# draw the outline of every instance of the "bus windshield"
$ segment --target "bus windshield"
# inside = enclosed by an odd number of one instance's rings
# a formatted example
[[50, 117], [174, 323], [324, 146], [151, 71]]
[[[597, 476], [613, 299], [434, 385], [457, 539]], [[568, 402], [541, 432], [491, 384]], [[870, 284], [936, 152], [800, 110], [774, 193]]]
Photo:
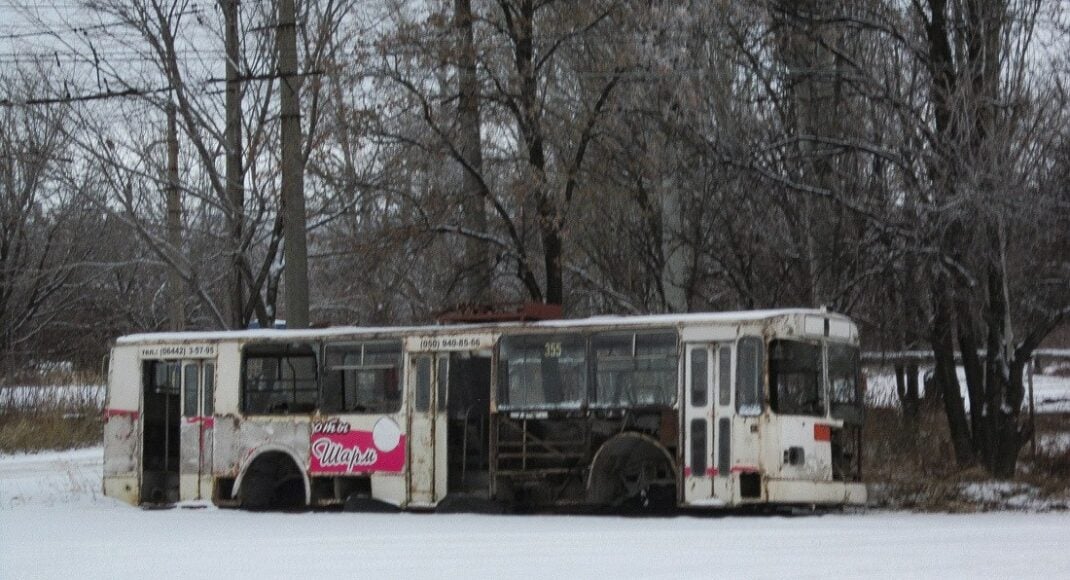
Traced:
[[788, 340], [773, 340], [770, 344], [769, 374], [770, 380], [770, 401], [772, 410], [777, 413], [791, 415], [823, 416], [825, 412], [825, 396], [824, 392], [822, 350], [820, 345]]

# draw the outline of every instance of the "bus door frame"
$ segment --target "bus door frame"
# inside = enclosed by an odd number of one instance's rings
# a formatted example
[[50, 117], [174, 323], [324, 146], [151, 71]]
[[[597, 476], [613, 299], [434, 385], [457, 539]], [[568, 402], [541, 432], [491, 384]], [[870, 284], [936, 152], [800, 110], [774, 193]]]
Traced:
[[432, 507], [447, 494], [448, 472], [447, 449], [447, 413], [449, 362], [449, 352], [412, 352], [407, 354], [408, 384], [407, 410], [408, 452], [408, 504], [415, 506]]
[[[185, 500], [211, 499], [212, 455], [214, 428], [214, 393], [216, 364], [214, 359], [183, 359], [179, 361], [181, 372], [181, 400], [180, 466], [179, 470], [180, 488], [180, 499]], [[188, 393], [191, 387], [195, 390], [195, 394]]]
[[[681, 433], [684, 434], [682, 479], [683, 483], [683, 503], [688, 504], [708, 503], [713, 497], [713, 480], [715, 465], [713, 461], [713, 439], [715, 396], [713, 378], [715, 356], [711, 356], [715, 351], [708, 342], [684, 342], [684, 382], [682, 391], [683, 412]], [[704, 361], [702, 370], [695, 367], [697, 353], [701, 353]], [[703, 382], [703, 391], [692, 388], [696, 377]], [[704, 391], [704, 399], [694, 396]], [[695, 376], [696, 371], [702, 373], [700, 377]], [[697, 449], [697, 445], [702, 445], [703, 449]], [[705, 426], [701, 429], [697, 428], [701, 425]]]

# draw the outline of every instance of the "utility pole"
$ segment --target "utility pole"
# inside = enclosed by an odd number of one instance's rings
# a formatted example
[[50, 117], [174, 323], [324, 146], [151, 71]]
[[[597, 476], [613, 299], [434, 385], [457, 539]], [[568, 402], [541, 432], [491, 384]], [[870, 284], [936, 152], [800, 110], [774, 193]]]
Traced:
[[[486, 233], [487, 221], [483, 188], [476, 174], [482, 171], [481, 136], [481, 126], [479, 104], [479, 88], [477, 78], [471, 0], [454, 0], [454, 26], [458, 41], [457, 52], [458, 86], [459, 94], [458, 105], [459, 153], [467, 167], [461, 167], [461, 206], [464, 225], [473, 232]], [[490, 300], [491, 271], [486, 242], [467, 235], [464, 240], [464, 261], [466, 286], [464, 299], [471, 304], [484, 304]]]
[[242, 161], [241, 108], [241, 96], [239, 72], [240, 54], [238, 27], [238, 16], [239, 0], [224, 0], [225, 47], [226, 59], [225, 133], [226, 149], [225, 154], [226, 204], [228, 211], [230, 267], [226, 276], [228, 315], [231, 328], [239, 329], [244, 327], [244, 296], [241, 272], [242, 262], [242, 240], [244, 233], [244, 194]]
[[283, 213], [284, 256], [285, 262], [284, 270], [286, 322], [288, 328], [307, 328], [309, 323], [309, 298], [305, 204], [303, 188], [303, 173], [304, 163], [301, 142], [300, 109], [299, 95], [301, 80], [297, 70], [296, 13], [294, 0], [278, 0], [278, 27], [276, 37], [280, 71], [281, 161], [281, 198], [280, 209]]
[[[166, 217], [167, 241], [171, 251], [176, 254], [182, 254], [181, 214], [182, 214], [178, 161], [179, 151], [177, 128], [177, 113], [173, 99], [167, 106], [167, 139], [168, 173], [166, 196], [167, 219]], [[185, 317], [183, 281], [178, 269], [172, 266], [168, 273], [169, 307], [169, 331], [180, 331], [185, 329]]]

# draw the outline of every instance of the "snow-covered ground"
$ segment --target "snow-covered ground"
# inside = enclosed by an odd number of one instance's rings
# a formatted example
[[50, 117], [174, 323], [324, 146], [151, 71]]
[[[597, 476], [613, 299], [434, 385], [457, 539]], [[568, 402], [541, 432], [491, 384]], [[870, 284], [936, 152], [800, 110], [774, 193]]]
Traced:
[[315, 513], [293, 514], [255, 514], [210, 508], [145, 511], [100, 497], [101, 449], [0, 457], [0, 578], [235, 578], [444, 578], [749, 577], [937, 577], [941, 578], [1070, 577], [1070, 514], [1001, 513], [946, 515], [877, 512], [803, 517], [690, 517], [656, 518]]
[[[1037, 413], [1070, 412], [1070, 376], [1060, 376], [1053, 374], [1034, 374], [1034, 396]], [[866, 373], [866, 403], [870, 406], [886, 407], [898, 404], [894, 371], [889, 368], [877, 370], [869, 368]], [[968, 410], [969, 402], [966, 387], [964, 367], [959, 366], [957, 370], [964, 401]], [[923, 373], [924, 369], [919, 371], [919, 389], [924, 390]], [[1022, 406], [1028, 406], [1028, 392]]]

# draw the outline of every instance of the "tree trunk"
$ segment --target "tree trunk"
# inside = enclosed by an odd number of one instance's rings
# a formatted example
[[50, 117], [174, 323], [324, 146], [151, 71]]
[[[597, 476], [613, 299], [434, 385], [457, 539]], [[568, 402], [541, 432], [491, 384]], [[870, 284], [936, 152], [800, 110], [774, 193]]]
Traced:
[[978, 354], [979, 345], [976, 338], [967, 300], [961, 295], [968, 289], [959, 287], [960, 295], [955, 300], [959, 342], [961, 357], [965, 372], [970, 406], [969, 414], [974, 451], [980, 456], [984, 455], [982, 442], [987, 439], [988, 426], [983, 419], [983, 415], [980, 411], [984, 409], [985, 404], [984, 389], [984, 370]]
[[972, 465], [974, 461], [970, 433], [955, 367], [952, 325], [946, 277], [938, 274], [932, 286], [934, 315], [930, 332], [935, 361], [934, 378], [942, 396], [957, 464], [961, 467]]
[[553, 201], [546, 178], [546, 161], [540, 116], [533, 35], [535, 6], [533, 0], [521, 0], [512, 27], [515, 43], [515, 61], [520, 87], [518, 120], [531, 171], [531, 187], [535, 198], [538, 223], [543, 249], [543, 259], [545, 282], [544, 302], [551, 304], [563, 304], [563, 290], [561, 220], [558, 207]]

